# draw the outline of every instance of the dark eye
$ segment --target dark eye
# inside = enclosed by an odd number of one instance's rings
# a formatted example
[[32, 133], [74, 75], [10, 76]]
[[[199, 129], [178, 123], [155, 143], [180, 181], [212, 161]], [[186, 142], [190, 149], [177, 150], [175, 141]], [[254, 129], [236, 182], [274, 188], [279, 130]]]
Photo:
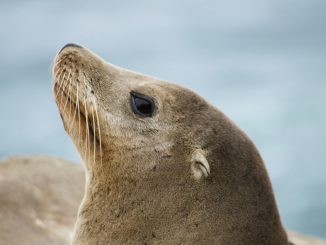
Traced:
[[151, 117], [153, 114], [155, 105], [153, 99], [145, 95], [134, 92], [131, 92], [131, 107], [133, 112], [143, 117]]

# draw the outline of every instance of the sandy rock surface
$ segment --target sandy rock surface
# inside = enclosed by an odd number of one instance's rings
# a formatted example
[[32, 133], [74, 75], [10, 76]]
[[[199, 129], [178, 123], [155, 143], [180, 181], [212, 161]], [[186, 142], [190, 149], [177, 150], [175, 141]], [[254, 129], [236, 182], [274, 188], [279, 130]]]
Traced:
[[[62, 159], [44, 156], [36, 156], [32, 157], [11, 157], [0, 161], [0, 245], [68, 245], [76, 217], [77, 210], [83, 194], [84, 186], [84, 173], [81, 165], [72, 163]], [[326, 241], [321, 240], [289, 231], [289, 237], [292, 242], [297, 245], [326, 245]]]
[[75, 164], [62, 160], [56, 158], [39, 156], [41, 157], [13, 157], [0, 161], [0, 245], [62, 245], [69, 244], [69, 239], [76, 217], [76, 213], [83, 194], [84, 185], [83, 170], [80, 165]]
[[287, 231], [290, 241], [296, 245], [326, 245], [326, 241], [312, 237], [304, 235], [291, 231]]

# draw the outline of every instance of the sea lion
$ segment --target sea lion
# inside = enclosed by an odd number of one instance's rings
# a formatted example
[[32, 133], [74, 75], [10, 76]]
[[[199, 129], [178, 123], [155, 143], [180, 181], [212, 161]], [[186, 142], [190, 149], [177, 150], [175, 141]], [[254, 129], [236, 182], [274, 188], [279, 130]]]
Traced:
[[53, 67], [54, 81], [53, 92], [66, 130], [76, 146], [83, 160], [86, 172], [86, 185], [84, 198], [79, 209], [72, 243], [80, 245], [89, 244], [259, 244], [288, 244], [287, 236], [282, 226], [273, 193], [271, 184], [262, 159], [249, 137], [221, 112], [192, 91], [177, 85], [109, 64], [86, 48], [73, 44], [67, 44], [56, 56]]

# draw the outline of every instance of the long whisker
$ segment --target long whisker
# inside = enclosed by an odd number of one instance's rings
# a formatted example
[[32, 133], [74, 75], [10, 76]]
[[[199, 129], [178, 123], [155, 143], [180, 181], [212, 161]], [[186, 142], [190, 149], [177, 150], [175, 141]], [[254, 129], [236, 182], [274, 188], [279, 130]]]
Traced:
[[93, 128], [93, 146], [94, 144], [93, 149], [94, 147], [93, 155], [93, 159], [95, 165], [96, 159], [96, 131], [95, 116], [94, 117], [95, 111], [94, 109], [95, 105], [93, 101], [92, 104], [92, 112]]
[[80, 144], [81, 138], [81, 115], [80, 108], [79, 95], [78, 82], [76, 83], [77, 91], [77, 100], [78, 116], [78, 122], [79, 142]]
[[57, 78], [59, 79], [62, 73], [65, 69], [63, 68], [60, 68], [54, 73], [53, 74], [54, 81], [56, 77]]
[[[87, 141], [88, 141], [86, 145], [86, 150], [88, 151], [88, 155], [90, 159], [90, 131], [88, 118], [87, 101], [87, 93], [86, 80], [84, 76], [85, 93], [85, 109], [86, 125], [86, 129]], [[86, 154], [86, 160], [87, 158], [87, 152]]]
[[55, 97], [57, 97], [65, 80], [66, 73], [65, 72], [59, 84], [59, 87], [56, 93]]
[[62, 57], [54, 63], [53, 67], [57, 66], [58, 64], [62, 62], [65, 58], [66, 57]]
[[[90, 125], [88, 115], [87, 117], [87, 127], [88, 143], [88, 158], [90, 162], [91, 160], [91, 146], [90, 131]], [[88, 110], [87, 113], [85, 114], [88, 114]]]
[[86, 99], [86, 94], [84, 94], [84, 106], [85, 114], [86, 126], [85, 130], [86, 128], [85, 133], [85, 160], [87, 161], [88, 145], [88, 127], [89, 129], [88, 124], [88, 117]]
[[66, 108], [66, 107], [68, 103], [69, 100], [71, 105], [71, 103], [70, 94], [71, 90], [72, 76], [70, 76], [69, 81], [68, 88], [67, 88], [68, 90], [66, 98], [66, 100], [63, 110], [64, 113]]
[[67, 77], [64, 81], [64, 82], [63, 86], [61, 90], [62, 94], [62, 97], [64, 97], [64, 92], [66, 88], [67, 84], [68, 86], [70, 75], [71, 77], [71, 69], [70, 69]]
[[85, 95], [84, 93], [83, 100], [84, 98], [84, 102], [85, 118], [86, 123], [85, 132], [85, 161], [87, 161], [87, 118], [86, 103]]
[[70, 79], [69, 90], [68, 94], [69, 102], [70, 102], [69, 105], [69, 111], [71, 111], [73, 102], [72, 101], [71, 99], [72, 95], [72, 90], [73, 84], [71, 80]]
[[101, 135], [100, 123], [99, 122], [98, 109], [96, 105], [95, 110], [96, 115], [98, 130], [99, 140], [100, 156], [101, 166], [103, 169], [102, 158], [103, 158], [102, 151]]
[[76, 94], [77, 92], [76, 97], [77, 97], [76, 104], [73, 116], [71, 122], [70, 121], [69, 131], [72, 129], [73, 123], [75, 119], [78, 109], [77, 103], [78, 104], [79, 104], [78, 91], [78, 81], [76, 84]]
[[57, 66], [62, 62], [64, 58], [60, 58], [59, 60], [55, 60], [55, 59], [51, 62], [50, 67], [52, 67], [52, 75], [55, 75], [54, 71]]
[[60, 75], [58, 76], [54, 74], [53, 75], [52, 77], [53, 81], [54, 81], [52, 86], [53, 90], [52, 90], [54, 95], [56, 96], [56, 93], [53, 91], [55, 91], [54, 89], [56, 85], [60, 85], [60, 84], [62, 81], [60, 78], [64, 69], [62, 69], [64, 68], [60, 69], [57, 71], [57, 75], [58, 74]]

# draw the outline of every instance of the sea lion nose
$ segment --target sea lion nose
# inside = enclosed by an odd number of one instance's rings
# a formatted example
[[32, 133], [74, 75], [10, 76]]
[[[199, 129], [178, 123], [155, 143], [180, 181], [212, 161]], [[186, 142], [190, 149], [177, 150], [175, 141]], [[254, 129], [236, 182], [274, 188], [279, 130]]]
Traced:
[[83, 47], [77, 44], [71, 43], [69, 43], [65, 45], [59, 52], [60, 54], [65, 48], [70, 47], [79, 48], [83, 48]]

